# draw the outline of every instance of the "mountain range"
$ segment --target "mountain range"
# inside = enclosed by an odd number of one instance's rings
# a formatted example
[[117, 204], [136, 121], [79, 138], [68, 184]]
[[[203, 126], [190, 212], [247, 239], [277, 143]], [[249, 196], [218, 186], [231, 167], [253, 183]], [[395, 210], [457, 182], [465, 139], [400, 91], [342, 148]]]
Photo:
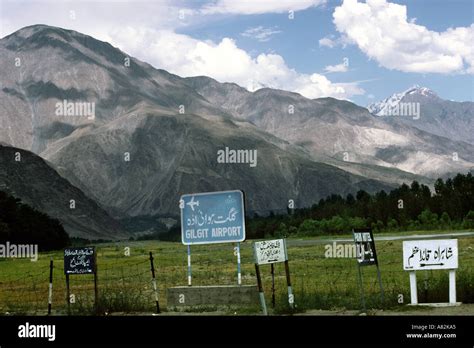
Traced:
[[[424, 131], [450, 139], [474, 144], [474, 103], [469, 101], [463, 102], [458, 102], [442, 99], [433, 91], [425, 87], [416, 85], [400, 93], [397, 93], [380, 102], [374, 103], [368, 106], [369, 111], [378, 116], [384, 116], [390, 108], [393, 108], [402, 103], [419, 103], [419, 107], [420, 113], [418, 118], [408, 117], [399, 117], [398, 121], [417, 128]], [[393, 117], [384, 117], [389, 122], [393, 120]]]
[[[208, 77], [181, 78], [132, 57], [107, 43], [74, 31], [42, 25], [24, 28], [0, 40], [0, 59], [5, 63], [0, 66], [0, 142], [29, 151], [45, 159], [42, 163], [63, 177], [69, 190], [79, 190], [101, 216], [86, 213], [94, 226], [82, 233], [69, 224], [66, 229], [71, 235], [94, 236], [107, 219], [140, 216], [179, 216], [178, 202], [180, 194], [240, 188], [246, 192], [248, 210], [261, 213], [286, 210], [289, 200], [294, 200], [297, 207], [308, 206], [330, 194], [349, 194], [361, 189], [371, 192], [414, 180], [429, 184], [438, 176], [471, 169], [474, 162], [474, 146], [467, 136], [451, 137], [447, 130], [434, 131], [420, 124], [413, 124], [398, 117], [379, 117], [377, 107], [363, 108], [352, 103], [331, 98], [307, 99], [296, 93], [264, 88], [252, 93], [234, 84], [218, 82]], [[7, 184], [11, 192], [21, 192], [22, 199], [34, 203], [40, 200], [69, 201], [66, 196], [58, 197], [53, 190], [43, 189], [40, 196], [28, 192], [21, 175], [42, 183], [45, 188], [52, 187], [46, 176], [34, 176], [34, 170], [25, 166], [23, 174], [11, 172], [11, 162], [3, 162], [8, 168], [8, 176], [0, 176], [0, 186]], [[236, 150], [257, 150], [258, 165], [218, 163], [217, 152], [227, 147]], [[93, 115], [77, 114], [77, 105], [93, 110]], [[76, 105], [72, 114], [59, 110], [61, 105]], [[45, 206], [40, 208], [57, 216], [63, 213]], [[117, 238], [124, 236], [117, 225], [104, 231], [117, 230]], [[456, 123], [456, 111], [451, 114], [449, 123]], [[453, 152], [458, 153], [458, 160], [453, 160]], [[450, 101], [444, 106], [450, 111]]]

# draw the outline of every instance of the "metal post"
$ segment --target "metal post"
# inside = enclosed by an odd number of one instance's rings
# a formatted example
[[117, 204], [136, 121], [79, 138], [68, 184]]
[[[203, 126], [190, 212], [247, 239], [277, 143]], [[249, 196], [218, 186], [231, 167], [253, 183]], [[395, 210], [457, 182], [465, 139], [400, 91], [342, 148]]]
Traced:
[[68, 309], [68, 315], [72, 314], [71, 313], [70, 302], [70, 289], [69, 274], [66, 274], [66, 297]]
[[410, 287], [410, 292], [411, 300], [411, 304], [414, 305], [418, 304], [417, 291], [417, 284], [416, 273], [415, 271], [411, 271], [410, 273], [409, 271]]
[[266, 304], [264, 296], [263, 288], [261, 279], [259, 265], [257, 264], [255, 264], [256, 274], [257, 278], [257, 282], [260, 300], [262, 311], [264, 315], [268, 315]]
[[94, 292], [95, 302], [94, 307], [95, 305], [95, 310], [96, 314], [99, 314], [99, 300], [98, 281], [98, 272], [97, 253], [95, 247], [94, 248], [94, 269], [93, 267], [94, 273]]
[[52, 299], [53, 281], [53, 258], [51, 258], [50, 263], [49, 285], [48, 300], [48, 315], [51, 315]]
[[188, 245], [187, 248], [187, 253], [188, 271], [188, 286], [191, 286], [192, 284], [192, 277], [191, 260], [191, 252], [190, 245]]
[[272, 308], [275, 308], [275, 285], [274, 268], [274, 264], [272, 263], [269, 265], [271, 266], [271, 270], [272, 286], [271, 291], [272, 289]]
[[366, 311], [366, 305], [364, 293], [363, 287], [362, 274], [360, 265], [358, 263], [358, 270], [359, 280], [359, 284], [361, 296], [362, 307], [364, 312]]
[[377, 269], [377, 274], [380, 287], [381, 292], [381, 296], [382, 304], [384, 303], [384, 289], [382, 283], [381, 274], [378, 264], [376, 265]]
[[294, 308], [294, 296], [292, 292], [292, 288], [290, 276], [289, 265], [289, 261], [287, 260], [286, 259], [284, 263], [285, 265], [285, 270], [287, 282], [288, 292], [288, 298], [289, 304], [291, 308]]
[[155, 299], [156, 303], [157, 313], [160, 313], [159, 299], [158, 296], [157, 284], [155, 275], [155, 271], [152, 252], [150, 250], [149, 254], [150, 258], [150, 262], [152, 277], [153, 291], [154, 289]]
[[238, 285], [241, 285], [242, 281], [241, 276], [241, 263], [240, 246], [240, 242], [238, 242], [237, 245], [237, 250], [236, 248], [237, 254], [237, 267]]
[[97, 263], [95, 264], [94, 281], [94, 287], [95, 305], [95, 310], [98, 315], [99, 307], [99, 301], [98, 286], [98, 282], [97, 267]]

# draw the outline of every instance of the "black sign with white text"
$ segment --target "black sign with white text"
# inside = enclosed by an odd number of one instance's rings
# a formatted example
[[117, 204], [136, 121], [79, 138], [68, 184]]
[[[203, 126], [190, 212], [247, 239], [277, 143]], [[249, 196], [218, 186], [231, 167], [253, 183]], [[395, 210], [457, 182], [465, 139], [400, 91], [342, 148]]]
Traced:
[[95, 274], [95, 251], [94, 247], [82, 247], [80, 248], [69, 248], [64, 250], [64, 270], [65, 274]]
[[353, 232], [356, 249], [357, 260], [358, 260], [360, 266], [374, 265], [378, 265], [375, 243], [371, 229], [354, 229]]

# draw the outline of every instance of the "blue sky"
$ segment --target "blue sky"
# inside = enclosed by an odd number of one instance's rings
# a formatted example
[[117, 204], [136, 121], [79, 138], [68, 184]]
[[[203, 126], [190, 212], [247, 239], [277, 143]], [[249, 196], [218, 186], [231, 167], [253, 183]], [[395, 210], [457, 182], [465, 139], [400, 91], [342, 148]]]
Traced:
[[[1, 36], [27, 25], [42, 23], [74, 29], [107, 41], [138, 58], [182, 76], [207, 75], [223, 82], [235, 82], [251, 90], [267, 86], [295, 91], [311, 98], [329, 96], [351, 100], [363, 106], [402, 91], [415, 84], [431, 88], [443, 98], [459, 101], [473, 101], [474, 47], [473, 0], [444, 1], [440, 0], [393, 1], [379, 0], [360, 1], [310, 0], [256, 0], [173, 1], [121, 2], [75, 2], [55, 1], [45, 8], [45, 2], [15, 2], [0, 0]], [[289, 10], [294, 10], [294, 19], [289, 18]], [[76, 14], [74, 20], [67, 15], [72, 11]], [[25, 5], [30, 7], [30, 11], [24, 11]]]

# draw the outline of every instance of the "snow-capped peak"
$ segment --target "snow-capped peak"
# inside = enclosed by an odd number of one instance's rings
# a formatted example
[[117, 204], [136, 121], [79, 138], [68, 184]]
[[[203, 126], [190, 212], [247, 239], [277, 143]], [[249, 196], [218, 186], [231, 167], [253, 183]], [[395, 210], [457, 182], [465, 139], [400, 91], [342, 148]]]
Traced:
[[384, 115], [386, 110], [395, 107], [405, 96], [410, 95], [419, 95], [427, 97], [437, 97], [436, 93], [426, 87], [422, 87], [416, 84], [401, 93], [396, 93], [389, 97], [379, 102], [374, 103], [370, 104], [367, 108], [372, 114], [379, 115]]

